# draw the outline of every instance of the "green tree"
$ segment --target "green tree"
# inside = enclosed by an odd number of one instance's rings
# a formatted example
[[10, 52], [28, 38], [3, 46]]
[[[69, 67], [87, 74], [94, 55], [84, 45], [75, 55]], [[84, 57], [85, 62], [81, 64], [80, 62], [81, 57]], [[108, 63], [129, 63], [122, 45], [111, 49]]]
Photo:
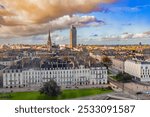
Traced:
[[118, 75], [117, 73], [116, 80], [123, 82], [127, 82], [132, 80], [132, 76], [126, 73], [121, 73], [121, 71]]
[[56, 82], [53, 80], [48, 81], [50, 82], [46, 82], [40, 90], [41, 95], [42, 94], [45, 94], [49, 96], [53, 97], [57, 96], [61, 94], [61, 90], [60, 86], [58, 86]]

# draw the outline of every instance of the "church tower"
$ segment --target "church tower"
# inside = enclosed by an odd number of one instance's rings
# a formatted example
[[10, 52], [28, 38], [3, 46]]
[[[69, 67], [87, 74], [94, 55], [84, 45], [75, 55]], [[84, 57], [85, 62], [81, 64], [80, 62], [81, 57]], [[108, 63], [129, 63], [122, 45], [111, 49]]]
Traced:
[[49, 31], [48, 39], [47, 43], [47, 47], [48, 51], [51, 51], [52, 49], [52, 44], [51, 40], [50, 29]]

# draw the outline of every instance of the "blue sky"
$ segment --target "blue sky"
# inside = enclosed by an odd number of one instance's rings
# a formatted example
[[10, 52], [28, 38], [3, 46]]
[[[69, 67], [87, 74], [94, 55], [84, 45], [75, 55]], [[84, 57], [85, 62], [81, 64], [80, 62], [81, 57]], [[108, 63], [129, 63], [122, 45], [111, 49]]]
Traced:
[[[95, 44], [137, 44], [140, 42], [144, 43], [145, 44], [150, 44], [150, 38], [145, 38], [145, 37], [130, 39], [131, 38], [123, 39], [112, 39], [108, 40], [102, 39], [100, 38], [107, 36], [116, 36], [120, 35], [124, 33], [131, 33], [136, 34], [150, 31], [150, 12], [149, 14], [150, 8], [150, 1], [148, 0], [121, 0], [116, 3], [104, 5], [99, 6], [101, 7], [108, 10], [107, 12], [95, 12], [88, 14], [96, 16], [99, 19], [105, 21], [106, 24], [104, 26], [96, 27], [91, 27], [91, 29], [87, 29], [83, 28], [78, 30], [87, 30], [87, 32], [85, 35], [81, 35], [84, 37], [89, 38], [89, 36], [93, 34], [97, 34], [99, 36], [97, 37], [90, 37], [89, 43]], [[87, 43], [88, 45], [88, 42], [86, 42]]]
[[[126, 44], [139, 44], [137, 43], [141, 42], [144, 44], [150, 44], [150, 12], [149, 14], [150, 8], [150, 0], [118, 0], [114, 3], [104, 4], [99, 5], [99, 9], [101, 9], [102, 10], [93, 11], [89, 13], [84, 14], [82, 13], [75, 14], [73, 15], [82, 16], [93, 16], [98, 20], [100, 20], [104, 22], [104, 24], [97, 25], [93, 25], [82, 27], [77, 27], [78, 35], [78, 43], [81, 44], [101, 44], [99, 45], [107, 44], [111, 45]], [[10, 39], [5, 39], [1, 38], [0, 41], [2, 43], [11, 43], [9, 44], [16, 43], [23, 43], [42, 44], [46, 43], [47, 37], [47, 35], [36, 35], [28, 37], [13, 38], [13, 40], [9, 38]], [[68, 28], [63, 30], [59, 30], [59, 29], [53, 32], [52, 37], [52, 41], [58, 44], [69, 44], [69, 26]]]
[[[149, 32], [150, 30], [150, 12], [149, 14], [150, 8], [150, 1], [148, 0], [118, 0], [118, 1], [112, 4], [107, 4], [99, 5], [101, 6], [99, 7], [104, 9], [104, 11], [94, 12], [86, 14], [87, 15], [91, 15], [96, 17], [97, 19], [102, 20], [105, 22], [105, 25], [94, 27], [90, 27], [78, 28], [78, 43], [83, 44], [102, 44], [115, 45], [122, 44], [120, 45], [127, 44], [138, 44], [141, 42], [144, 44], [150, 44], [150, 37], [149, 35], [145, 37], [145, 36], [141, 37], [129, 38], [121, 39], [117, 37], [125, 33], [134, 34], [139, 34], [139, 35], [145, 32]], [[69, 32], [69, 30], [64, 30], [66, 31], [58, 32], [59, 33], [64, 36], [65, 39], [64, 40], [65, 43], [69, 43], [69, 41], [67, 40]], [[80, 15], [86, 15], [84, 14], [77, 14]], [[105, 38], [107, 37], [108, 39]]]

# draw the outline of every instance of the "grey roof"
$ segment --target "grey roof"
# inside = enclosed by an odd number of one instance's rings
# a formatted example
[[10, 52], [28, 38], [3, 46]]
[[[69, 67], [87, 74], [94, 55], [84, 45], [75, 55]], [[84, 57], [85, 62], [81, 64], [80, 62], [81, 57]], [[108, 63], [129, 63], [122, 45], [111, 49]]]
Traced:
[[6, 67], [4, 65], [0, 65], [0, 70], [4, 69]]

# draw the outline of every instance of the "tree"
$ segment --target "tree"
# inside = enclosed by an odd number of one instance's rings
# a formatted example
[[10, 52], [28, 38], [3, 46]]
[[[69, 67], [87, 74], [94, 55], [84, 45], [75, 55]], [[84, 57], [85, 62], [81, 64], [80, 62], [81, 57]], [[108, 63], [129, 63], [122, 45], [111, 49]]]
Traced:
[[107, 68], [112, 65], [112, 62], [110, 58], [106, 56], [103, 56], [101, 60], [101, 61]]
[[123, 82], [127, 82], [132, 80], [132, 76], [130, 76], [130, 75], [126, 73], [121, 73], [121, 71], [118, 75], [117, 73], [116, 80]]
[[54, 97], [55, 96], [57, 96], [61, 94], [61, 90], [60, 86], [58, 86], [56, 82], [54, 80], [50, 80], [50, 81], [45, 83], [43, 87], [40, 89], [40, 93], [42, 94], [46, 94], [46, 95]]

